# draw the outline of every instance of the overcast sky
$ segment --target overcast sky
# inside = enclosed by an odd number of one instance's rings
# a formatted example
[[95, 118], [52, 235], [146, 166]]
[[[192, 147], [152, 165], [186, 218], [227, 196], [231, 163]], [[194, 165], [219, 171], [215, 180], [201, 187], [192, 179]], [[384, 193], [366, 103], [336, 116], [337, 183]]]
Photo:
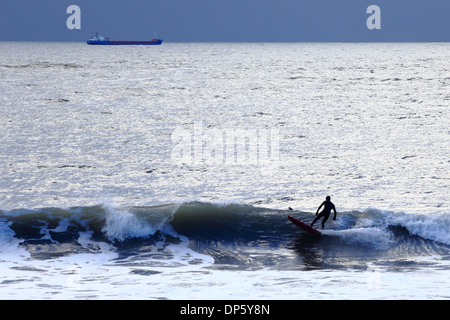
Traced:
[[[151, 40], [156, 30], [158, 36], [167, 42], [194, 41], [284, 41], [288, 42], [313, 41], [450, 41], [450, 0], [243, 0], [69, 0], [0, 0], [0, 40], [15, 41], [84, 41], [95, 31], [116, 40]], [[66, 22], [71, 15], [66, 12], [68, 5], [78, 5], [81, 10], [81, 29], [68, 30]], [[370, 5], [377, 5], [381, 10], [381, 29], [368, 30], [366, 22], [371, 15], [365, 12]]]

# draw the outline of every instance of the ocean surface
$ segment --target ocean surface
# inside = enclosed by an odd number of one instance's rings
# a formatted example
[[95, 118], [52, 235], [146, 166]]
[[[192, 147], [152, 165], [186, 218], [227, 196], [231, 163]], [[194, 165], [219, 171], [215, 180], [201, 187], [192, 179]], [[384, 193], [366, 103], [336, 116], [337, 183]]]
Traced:
[[[165, 43], [160, 46], [90, 46], [80, 43], [0, 42], [0, 299], [403, 299], [450, 299], [450, 208], [449, 204], [450, 168], [450, 43]], [[291, 215], [310, 224], [316, 211], [328, 194], [338, 210], [336, 222], [329, 218], [321, 238], [300, 230], [286, 218]]]

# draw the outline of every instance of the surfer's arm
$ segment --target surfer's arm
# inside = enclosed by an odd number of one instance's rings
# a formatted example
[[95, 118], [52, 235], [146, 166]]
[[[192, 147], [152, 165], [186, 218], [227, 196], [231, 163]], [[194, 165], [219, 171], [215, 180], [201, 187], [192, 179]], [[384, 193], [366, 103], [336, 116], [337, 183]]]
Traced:
[[334, 212], [334, 216], [333, 220], [336, 220], [337, 213], [334, 204], [332, 208]]
[[319, 211], [322, 207], [323, 205], [324, 207], [324, 203], [322, 203], [317, 210], [315, 215], [317, 215]]

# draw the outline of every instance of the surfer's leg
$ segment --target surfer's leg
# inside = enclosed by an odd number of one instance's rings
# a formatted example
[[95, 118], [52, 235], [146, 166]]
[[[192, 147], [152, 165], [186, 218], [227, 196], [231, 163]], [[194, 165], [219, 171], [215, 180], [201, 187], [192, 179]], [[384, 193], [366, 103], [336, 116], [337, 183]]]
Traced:
[[323, 219], [322, 222], [322, 229], [324, 229], [325, 222], [326, 222], [330, 215], [330, 212], [329, 214], [325, 214]]
[[316, 218], [315, 218], [311, 224], [312, 227], [313, 225], [313, 224], [323, 216], [323, 212], [321, 212], [321, 214], [320, 212]]
[[313, 221], [310, 225], [313, 226], [313, 225], [320, 217], [320, 215], [318, 215]]

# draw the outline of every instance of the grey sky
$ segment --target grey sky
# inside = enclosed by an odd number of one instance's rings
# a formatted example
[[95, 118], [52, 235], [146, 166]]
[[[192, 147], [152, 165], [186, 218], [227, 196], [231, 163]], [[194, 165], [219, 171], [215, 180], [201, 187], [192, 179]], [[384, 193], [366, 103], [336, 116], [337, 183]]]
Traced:
[[[253, 0], [76, 0], [0, 0], [0, 40], [55, 41], [85, 41], [93, 32], [98, 32], [113, 39], [122, 40], [151, 40], [156, 30], [158, 36], [166, 41], [329, 41], [450, 41], [450, 0]], [[81, 8], [81, 30], [68, 30], [65, 23], [70, 14], [66, 14], [67, 7], [73, 4]], [[371, 15], [366, 13], [367, 6], [374, 4], [381, 8], [381, 30], [369, 30], [366, 25], [366, 20]]]

